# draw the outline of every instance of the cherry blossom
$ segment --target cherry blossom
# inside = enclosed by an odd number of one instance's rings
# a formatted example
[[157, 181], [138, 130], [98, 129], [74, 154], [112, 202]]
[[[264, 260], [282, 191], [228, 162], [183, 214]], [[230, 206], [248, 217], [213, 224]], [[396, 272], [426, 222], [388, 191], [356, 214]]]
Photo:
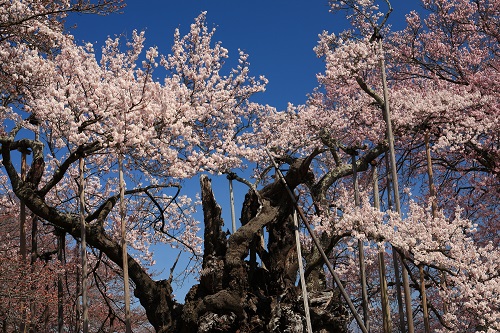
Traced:
[[[77, 306], [80, 271], [78, 256], [78, 159], [85, 158], [85, 213], [91, 280], [89, 295], [94, 303], [92, 329], [122, 329], [120, 229], [117, 158], [123, 157], [125, 166], [125, 194], [129, 274], [142, 308], [136, 306], [137, 330], [164, 332], [212, 327], [216, 323], [235, 332], [238, 322], [264, 330], [282, 325], [301, 327], [302, 311], [296, 307], [296, 260], [291, 245], [293, 230], [289, 226], [294, 207], [280, 180], [272, 174], [267, 148], [285, 174], [287, 185], [297, 194], [300, 205], [357, 306], [361, 306], [358, 261], [358, 240], [364, 244], [370, 292], [376, 296], [379, 286], [378, 262], [382, 248], [389, 268], [387, 278], [395, 282], [397, 277], [388, 256], [393, 250], [401, 255], [413, 287], [418, 285], [420, 268], [424, 275], [433, 331], [496, 331], [500, 329], [498, 228], [499, 132], [498, 107], [498, 1], [426, 0], [422, 11], [409, 13], [405, 30], [393, 33], [388, 23], [387, 1], [331, 1], [331, 12], [347, 16], [353, 26], [349, 31], [320, 34], [316, 54], [325, 60], [325, 71], [317, 75], [319, 84], [304, 106], [289, 104], [285, 111], [254, 103], [250, 97], [265, 90], [267, 79], [250, 75], [248, 54], [238, 51], [236, 68], [226, 68], [229, 51], [214, 41], [215, 31], [207, 26], [207, 13], [200, 13], [184, 36], [176, 29], [171, 53], [163, 56], [155, 46], [147, 47], [147, 34], [135, 30], [129, 39], [109, 38], [102, 47], [80, 42], [65, 31], [61, 20], [71, 11], [106, 12], [114, 10], [118, 2], [77, 2], [13, 1], [0, 7], [1, 115], [0, 139], [2, 159], [0, 214], [2, 218], [0, 278], [8, 282], [2, 288], [1, 308], [8, 309], [13, 299], [25, 298], [17, 315], [0, 310], [12, 326], [26, 320], [42, 327], [55, 327], [56, 312], [43, 309], [56, 307], [58, 277], [66, 276], [67, 285], [65, 321], [78, 328]], [[222, 218], [208, 179], [202, 176], [202, 197], [205, 239], [200, 238], [201, 225], [195, 216], [200, 199], [187, 196], [182, 189], [188, 180], [205, 173], [224, 174], [250, 187], [242, 209], [241, 228], [228, 235], [222, 231]], [[187, 295], [185, 304], [176, 303], [172, 287], [172, 278], [155, 280], [154, 246], [165, 246], [180, 250], [200, 266], [199, 281]], [[42, 222], [36, 249], [42, 256], [29, 264], [17, 256], [18, 232], [16, 228], [20, 201]], [[388, 147], [383, 108], [391, 105], [399, 178], [407, 189], [402, 195], [402, 214], [395, 213], [387, 194], [391, 185], [384, 159]], [[307, 234], [302, 234], [307, 283], [313, 294], [336, 290]], [[327, 316], [314, 297], [313, 317], [347, 332], [349, 325], [342, 300], [331, 293], [327, 303], [339, 306]], [[65, 262], [54, 259], [56, 234], [63, 231], [69, 234]], [[424, 325], [419, 303], [420, 289], [416, 287], [410, 293], [417, 329]], [[19, 173], [20, 150], [30, 152], [26, 180]], [[354, 205], [353, 168], [359, 179], [361, 205]], [[383, 97], [381, 62], [387, 66], [388, 98]], [[368, 304], [375, 316], [381, 312], [380, 298], [373, 296]], [[380, 193], [373, 193], [373, 167], [379, 168]], [[382, 195], [382, 207], [372, 207], [378, 194]], [[390, 289], [391, 302], [396, 302], [397, 291]], [[434, 170], [434, 180], [428, 180], [429, 167]], [[241, 171], [247, 167], [254, 178]]]

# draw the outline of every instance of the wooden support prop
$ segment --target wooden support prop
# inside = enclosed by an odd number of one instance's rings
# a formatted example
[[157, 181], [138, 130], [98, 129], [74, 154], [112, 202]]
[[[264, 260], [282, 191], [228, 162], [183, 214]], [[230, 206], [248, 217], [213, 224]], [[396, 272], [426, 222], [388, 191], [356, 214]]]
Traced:
[[86, 236], [85, 213], [85, 204], [84, 169], [84, 158], [80, 156], [79, 163], [79, 201], [80, 205], [79, 210], [80, 223], [81, 235], [81, 240], [80, 244], [81, 248], [82, 272], [82, 311], [83, 329], [83, 333], [89, 333], [88, 303], [88, 299], [87, 295], [88, 287], [87, 279], [88, 269], [87, 259], [86, 244]]
[[[431, 207], [432, 213], [432, 217], [435, 218], [436, 217], [437, 209], [436, 193], [433, 178], [432, 160], [431, 157], [429, 139], [429, 135], [427, 132], [424, 137], [425, 146], [426, 152], [427, 165], [427, 169], [429, 184], [430, 195], [432, 202]], [[429, 314], [427, 300], [425, 284], [425, 278], [424, 269], [422, 264], [419, 265], [420, 285], [420, 290], [422, 302], [422, 306], [424, 321], [424, 327], [425, 333], [431, 333], [430, 327]]]
[[[362, 240], [358, 240], [359, 267], [360, 271], [360, 281], [362, 289], [362, 297], [363, 319], [367, 330], [369, 331], [370, 322], [369, 317], [369, 305], [367, 288], [366, 269], [364, 251], [364, 245]], [[350, 151], [352, 164], [354, 195], [355, 203], [356, 207], [360, 207], [359, 188], [357, 173], [356, 156], [357, 152], [354, 150]]]
[[342, 295], [347, 303], [349, 308], [355, 319], [359, 327], [363, 333], [369, 333], [365, 326], [363, 320], [357, 312], [355, 307], [345, 289], [343, 286], [341, 281], [337, 274], [334, 270], [319, 241], [315, 235], [296, 199], [295, 200], [295, 196], [289, 187], [284, 177], [274, 159], [271, 154], [267, 148], [265, 148], [266, 152], [275, 168], [277, 173], [293, 203], [295, 207], [297, 212], [303, 221], [313, 241], [328, 269], [332, 275]]
[[121, 237], [122, 259], [123, 269], [124, 291], [125, 313], [125, 319], [126, 333], [131, 333], [130, 306], [130, 287], [129, 282], [128, 261], [128, 257], [126, 237], [125, 204], [124, 200], [125, 190], [125, 186], [123, 170], [123, 156], [121, 151], [118, 156], [119, 177], [120, 199], [120, 210], [121, 232]]
[[[26, 230], [26, 207], [23, 201], [21, 201], [20, 204], [20, 256], [23, 264], [26, 263], [27, 255]], [[26, 158], [27, 154], [29, 154], [29, 150], [23, 149], [19, 151], [21, 151], [21, 179], [24, 183], [26, 176], [26, 165], [27, 167]], [[24, 304], [20, 307], [23, 308], [22, 318], [21, 322], [20, 327], [21, 332], [25, 333], [27, 331], [29, 324], [27, 321], [27, 311]]]
[[[382, 243], [379, 247], [378, 257], [379, 261], [379, 275], [380, 279], [381, 299], [383, 319], [383, 333], [392, 333], [392, 325], [390, 309], [390, 304], [388, 294], [388, 289], [386, 277], [386, 269], [384, 257], [385, 251], [384, 245]], [[380, 211], [380, 202], [378, 182], [378, 169], [376, 164], [374, 162], [373, 167], [373, 188], [374, 208]]]
[[[35, 215], [33, 215], [32, 220], [31, 235], [30, 266], [31, 264], [30, 271], [33, 276], [35, 273], [35, 263], [38, 257], [38, 243], [37, 239], [38, 229], [38, 217]], [[36, 313], [36, 302], [30, 302], [30, 313], [32, 314]], [[29, 327], [29, 332], [36, 332], [35, 322], [31, 321]], [[36, 294], [36, 287], [33, 283], [31, 286], [31, 292], [33, 295]], [[49, 312], [45, 311], [43, 312], [46, 314]], [[46, 308], [49, 305], [45, 305]]]
[[[26, 230], [26, 208], [24, 202], [21, 201], [20, 206], [20, 253], [22, 260], [26, 260], [27, 256]], [[29, 151], [25, 150], [21, 150], [21, 179], [24, 183], [26, 176], [26, 172], [27, 164], [26, 159]]]
[[424, 332], [427, 333], [431, 333], [430, 329], [429, 314], [428, 310], [426, 293], [424, 268], [422, 264], [417, 265], [419, 269], [420, 283], [420, 287], [421, 299], [422, 307], [424, 322]]
[[[429, 185], [430, 195], [433, 199], [432, 204], [432, 212], [434, 218], [437, 212], [437, 193], [435, 187], [433, 173], [432, 163], [432, 159], [430, 150], [429, 135], [427, 132], [425, 135], [426, 157], [427, 159], [427, 168]], [[446, 280], [446, 272], [442, 271], [441, 274], [441, 287], [443, 290], [447, 289]], [[448, 311], [448, 304], [446, 298], [443, 301], [443, 314], [446, 314]]]
[[[402, 296], [401, 283], [400, 264], [399, 266], [400, 257], [396, 250], [392, 248], [392, 256], [394, 269], [396, 292], [396, 296], [398, 305], [399, 323], [400, 332], [406, 332], [406, 322], [404, 312], [404, 306]], [[393, 205], [392, 198], [392, 180], [390, 172], [388, 170], [387, 175], [387, 194], [388, 206], [392, 209]], [[389, 170], [389, 159], [387, 155], [385, 157], [386, 169]]]
[[[396, 211], [401, 217], [401, 207], [399, 194], [397, 170], [395, 155], [394, 138], [392, 129], [390, 108], [389, 103], [388, 91], [386, 75], [385, 62], [383, 55], [383, 51], [382, 38], [378, 30], [373, 36], [377, 39], [380, 55], [379, 64], [382, 78], [384, 99], [384, 118], [386, 122], [387, 130], [387, 138], [389, 145], [389, 151], [391, 171], [393, 186], [393, 192]], [[409, 284], [408, 273], [404, 264], [402, 266], [403, 287], [404, 289], [405, 297], [406, 315], [408, 327], [408, 333], [414, 333], [413, 314], [411, 302], [411, 292]], [[401, 255], [401, 260], [405, 260], [404, 259]]]
[[298, 219], [297, 215], [297, 211], [295, 210], [293, 215], [295, 236], [296, 244], [297, 255], [301, 285], [303, 301], [307, 327], [307, 333], [313, 333], [310, 315], [307, 287], [305, 279], [302, 258], [300, 239]]
[[[57, 333], [64, 333], [64, 287], [63, 274], [66, 274], [59, 271], [58, 276], [57, 287], [58, 293], [57, 291], [58, 303], [58, 328]], [[58, 252], [57, 253], [57, 257], [60, 264], [64, 264], [65, 258], [64, 253], [66, 244], [65, 241], [65, 232], [61, 230], [56, 229], [57, 243]]]

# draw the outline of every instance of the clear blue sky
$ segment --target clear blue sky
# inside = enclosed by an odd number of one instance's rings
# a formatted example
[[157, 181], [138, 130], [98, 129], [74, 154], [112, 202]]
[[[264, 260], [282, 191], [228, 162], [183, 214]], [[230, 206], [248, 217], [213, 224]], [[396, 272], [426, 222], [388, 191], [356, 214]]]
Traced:
[[[229, 58], [236, 61], [239, 48], [249, 54], [251, 76], [265, 75], [269, 81], [266, 92], [257, 97], [254, 101], [268, 104], [282, 110], [286, 107], [287, 103], [304, 104], [308, 95], [317, 86], [316, 75], [324, 70], [324, 65], [321, 59], [317, 58], [313, 50], [318, 40], [318, 35], [324, 30], [337, 33], [347, 28], [346, 21], [339, 15], [329, 13], [328, 0], [255, 0], [251, 1], [233, 0], [129, 0], [122, 14], [114, 14], [102, 17], [89, 15], [71, 16], [68, 21], [69, 25], [77, 23], [78, 27], [72, 31], [77, 40], [94, 43], [95, 49], [99, 50], [107, 37], [119, 35], [130, 36], [134, 29], [146, 31], [146, 46], [158, 45], [160, 53], [169, 54], [175, 28], [180, 28], [182, 34], [188, 33], [190, 25], [202, 11], [207, 11], [207, 21], [210, 27], [216, 27], [215, 41], [221, 41], [223, 46], [229, 50]], [[218, 177], [212, 177], [216, 198], [222, 207], [225, 224], [224, 230], [231, 228], [230, 216], [228, 182], [224, 176]], [[396, 29], [403, 27], [404, 15], [412, 9], [419, 9], [420, 0], [392, 0], [394, 11], [389, 22]], [[158, 264], [158, 270], [165, 269], [163, 277], [167, 277], [173, 259], [178, 253], [168, 253], [163, 249], [154, 254]], [[241, 209], [241, 203], [248, 188], [235, 182], [236, 219]], [[185, 294], [193, 281], [186, 281], [185, 285], [175, 291], [178, 301], [182, 302]], [[188, 186], [190, 191], [199, 192], [198, 179], [193, 179]], [[178, 271], [183, 266], [179, 264]]]
[[[264, 75], [269, 81], [267, 92], [258, 97], [257, 101], [274, 106], [281, 110], [285, 108], [288, 102], [303, 104], [306, 100], [306, 95], [312, 91], [317, 84], [315, 75], [323, 70], [323, 62], [312, 52], [320, 33], [324, 30], [331, 32], [339, 32], [347, 27], [341, 17], [329, 13], [328, 0], [255, 0], [251, 1], [233, 0], [129, 0], [122, 13], [101, 17], [84, 15], [70, 18], [69, 23], [77, 22], [78, 28], [72, 32], [78, 40], [95, 43], [96, 50], [100, 48], [107, 36], [124, 35], [129, 37], [134, 29], [146, 31], [147, 46], [154, 45], [159, 47], [161, 53], [168, 54], [172, 44], [174, 28], [180, 27], [182, 33], [187, 33], [192, 22], [202, 11], [208, 11], [207, 20], [210, 27], [216, 27], [215, 41], [221, 41], [223, 46], [229, 50], [230, 59], [236, 60], [238, 48], [249, 54], [251, 74], [255, 76]], [[419, 6], [420, 0], [392, 0], [394, 11], [389, 22], [396, 28], [400, 27], [405, 14]]]

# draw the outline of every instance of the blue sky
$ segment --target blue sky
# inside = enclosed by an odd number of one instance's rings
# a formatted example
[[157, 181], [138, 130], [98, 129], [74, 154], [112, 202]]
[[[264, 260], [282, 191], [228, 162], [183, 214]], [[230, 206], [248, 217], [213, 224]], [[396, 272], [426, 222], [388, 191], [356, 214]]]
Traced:
[[[72, 31], [77, 40], [94, 43], [95, 49], [99, 50], [108, 36], [114, 37], [118, 35], [129, 36], [134, 29], [146, 31], [146, 46], [158, 45], [160, 53], [169, 54], [172, 43], [174, 30], [179, 27], [182, 34], [188, 33], [190, 25], [202, 11], [207, 11], [207, 20], [209, 27], [216, 27], [215, 41], [221, 41], [223, 46], [229, 50], [230, 61], [236, 61], [239, 48], [249, 54], [251, 76], [265, 75], [269, 81], [266, 91], [252, 100], [273, 106], [280, 110], [285, 109], [288, 102], [295, 104], [302, 104], [306, 102], [307, 96], [317, 86], [316, 75], [325, 69], [322, 60], [317, 58], [313, 50], [318, 40], [318, 35], [324, 30], [337, 33], [349, 27], [341, 15], [329, 13], [328, 0], [255, 0], [251, 1], [231, 0], [180, 0], [176, 1], [162, 0], [129, 0], [122, 13], [105, 16], [84, 15], [72, 16], [68, 19], [69, 26], [77, 22], [77, 28]], [[224, 230], [231, 227], [228, 182], [224, 176], [218, 177], [212, 177], [216, 198], [222, 207], [225, 224]], [[412, 9], [418, 9], [420, 2], [415, 0], [393, 0], [394, 11], [389, 22], [396, 30], [404, 25], [404, 15]], [[167, 252], [163, 249], [154, 254], [158, 264], [158, 270], [165, 269], [161, 277], [167, 277], [170, 266], [177, 253]], [[236, 219], [241, 209], [241, 203], [248, 188], [235, 182]], [[186, 281], [185, 285], [175, 291], [178, 300], [182, 302], [185, 294], [194, 281]], [[189, 182], [189, 192], [199, 192], [198, 178]], [[182, 269], [180, 264], [177, 270]]]
[[[281, 110], [286, 108], [287, 103], [302, 104], [306, 101], [306, 95], [312, 91], [316, 85], [316, 74], [324, 70], [322, 60], [317, 58], [313, 50], [319, 35], [324, 30], [331, 32], [339, 32], [348, 27], [341, 16], [330, 13], [327, 0], [257, 0], [251, 1], [231, 0], [149, 0], [145, 1], [129, 0], [122, 13], [105, 16], [85, 15], [70, 18], [69, 24], [77, 23], [78, 28], [72, 31], [77, 39], [94, 43], [98, 50], [107, 37], [119, 35], [130, 36], [134, 29], [146, 31], [147, 46], [154, 45], [158, 46], [161, 53], [168, 54], [172, 43], [174, 29], [178, 27], [182, 34], [188, 32], [189, 26], [202, 11], [208, 11], [207, 20], [210, 27], [216, 27], [215, 41], [221, 41], [223, 46], [229, 50], [230, 59], [236, 60], [239, 48], [249, 54], [250, 68], [252, 76], [265, 75], [269, 81], [266, 92], [257, 97], [256, 101], [274, 106]], [[393, 0], [394, 11], [389, 22], [396, 28], [401, 27], [404, 15], [412, 9], [418, 8], [420, 2], [416, 0]]]

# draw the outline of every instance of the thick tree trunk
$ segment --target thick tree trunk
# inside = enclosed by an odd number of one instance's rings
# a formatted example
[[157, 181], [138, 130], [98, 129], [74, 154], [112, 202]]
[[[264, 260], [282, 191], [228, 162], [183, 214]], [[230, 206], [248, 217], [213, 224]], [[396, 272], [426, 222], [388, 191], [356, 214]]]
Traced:
[[[199, 285], [194, 286], [188, 294], [181, 313], [183, 319], [181, 332], [304, 332], [306, 328], [304, 308], [299, 289], [296, 285], [298, 266], [294, 243], [294, 230], [292, 216], [293, 206], [282, 184], [278, 181], [270, 184], [257, 193], [250, 191], [246, 196], [242, 212], [242, 227], [228, 237], [222, 230], [221, 208], [216, 203], [209, 180], [205, 175], [201, 179], [203, 209], [205, 224], [205, 245], [202, 274]], [[343, 332], [347, 330], [345, 312], [337, 292], [330, 290], [315, 290], [310, 296], [312, 325], [315, 332]], [[258, 266], [252, 267], [255, 263], [246, 261], [251, 247], [255, 245], [255, 237], [264, 226], [269, 231], [268, 252], [261, 248], [257, 250], [267, 269]], [[307, 167], [299, 163], [291, 166], [288, 177], [293, 188], [307, 176]]]
[[[246, 196], [241, 218], [242, 226], [229, 237], [222, 230], [221, 208], [217, 205], [208, 177], [201, 176], [202, 197], [205, 225], [205, 245], [200, 283], [192, 287], [185, 299], [185, 304], [178, 304], [173, 298], [173, 290], [168, 280], [154, 281], [132, 256], [127, 256], [130, 277], [135, 285], [134, 293], [145, 309], [148, 319], [158, 333], [179, 332], [303, 332], [306, 326], [303, 305], [296, 279], [298, 266], [294, 244], [293, 205], [282, 183], [278, 180], [268, 185], [258, 192], [250, 191]], [[33, 182], [23, 182], [12, 164], [9, 145], [5, 143], [2, 147], [2, 161], [15, 193], [33, 213], [76, 238], [80, 238], [80, 225], [78, 215], [66, 213], [48, 205], [45, 200], [46, 189], [37, 191], [33, 184], [38, 182], [35, 176]], [[312, 325], [315, 332], [347, 332], [347, 317], [337, 292], [318, 288], [309, 294]], [[110, 238], [104, 230], [102, 221], [117, 202], [117, 198], [112, 197], [96, 212], [86, 218], [86, 236], [88, 245], [101, 251], [121, 268], [123, 255], [119, 243]], [[309, 160], [298, 160], [289, 167], [286, 177], [291, 189], [311, 179]], [[246, 259], [252, 247], [258, 253], [266, 268], [259, 267], [256, 262], [250, 263]], [[267, 251], [256, 240], [264, 226], [269, 233]], [[33, 163], [30, 170], [43, 169], [43, 165]], [[76, 153], [70, 157], [75, 161], [79, 158]], [[317, 283], [317, 287], [325, 284]]]

